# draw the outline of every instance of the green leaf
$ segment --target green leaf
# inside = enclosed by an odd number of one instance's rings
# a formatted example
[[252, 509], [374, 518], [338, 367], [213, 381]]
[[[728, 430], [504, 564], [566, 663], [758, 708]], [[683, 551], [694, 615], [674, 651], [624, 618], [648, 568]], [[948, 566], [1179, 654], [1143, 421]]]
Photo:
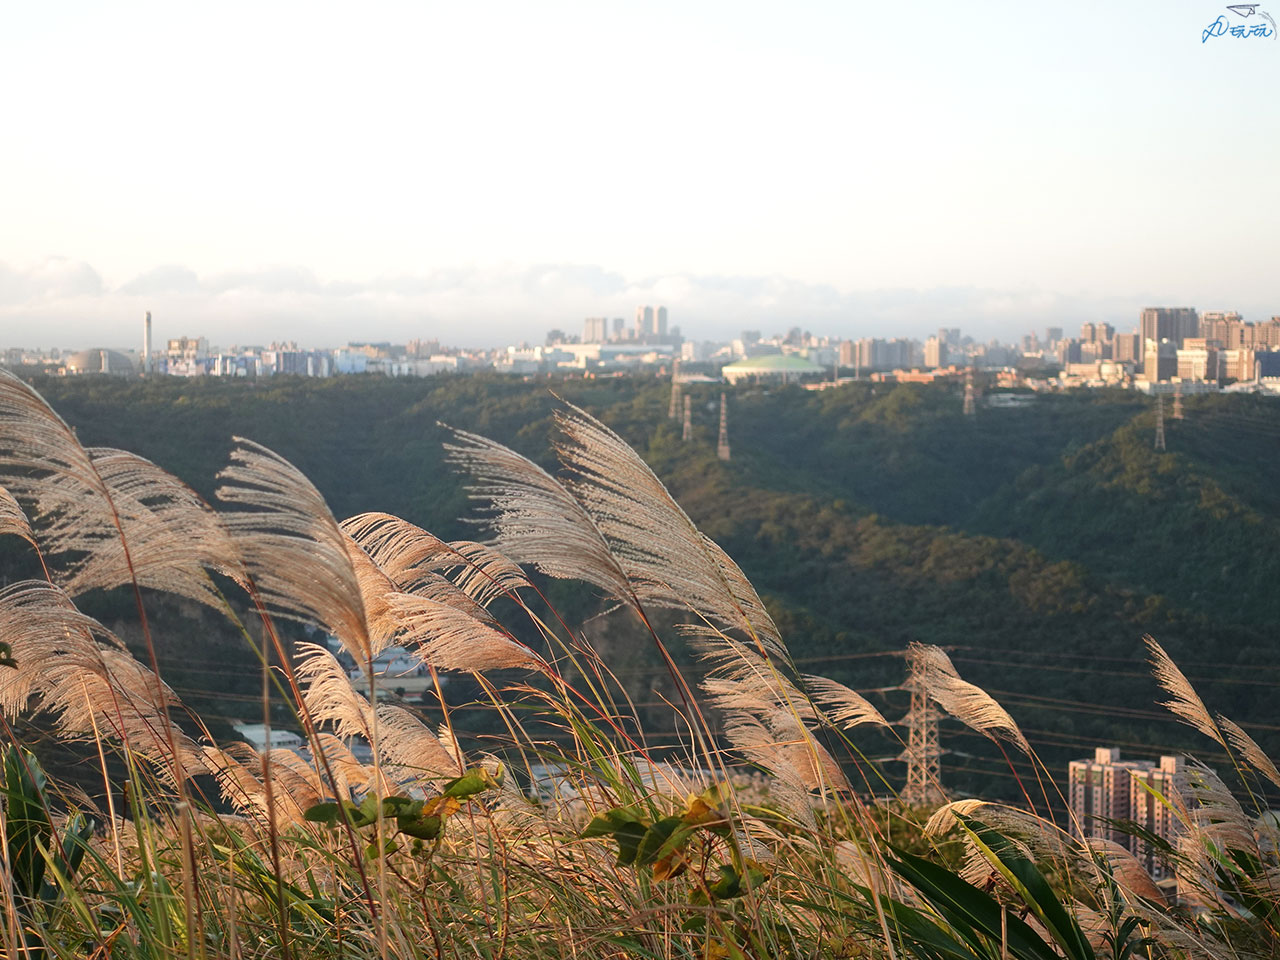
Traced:
[[311, 822], [322, 823], [329, 826], [335, 826], [341, 817], [342, 806], [335, 802], [325, 802], [315, 805], [304, 811], [304, 820]]
[[639, 822], [627, 822], [618, 827], [614, 835], [618, 845], [619, 851], [616, 863], [620, 866], [629, 866], [635, 864], [638, 854], [640, 845], [647, 832], [646, 826]]
[[442, 826], [442, 822], [439, 816], [428, 816], [426, 817], [401, 817], [396, 819], [397, 828], [402, 833], [419, 840], [432, 840], [438, 837]]
[[637, 852], [636, 866], [646, 866], [677, 849], [686, 841], [691, 832], [680, 816], [670, 816], [657, 821], [645, 831]]
[[443, 795], [459, 800], [463, 800], [489, 789], [499, 787], [502, 781], [500, 769], [496, 777], [483, 767], [476, 767], [470, 769], [463, 775], [448, 782], [442, 791]]
[[586, 839], [613, 834], [624, 825], [630, 823], [643, 823], [641, 817], [628, 807], [620, 807], [608, 811], [593, 818], [582, 833], [582, 838]]
[[970, 818], [958, 816], [958, 820], [980, 850], [1045, 926], [1067, 956], [1073, 960], [1095, 960], [1094, 951], [1075, 918], [1067, 911], [1041, 872], [1007, 837]]
[[1006, 915], [1004, 921], [1006, 938], [1013, 955], [1026, 960], [1061, 960], [1058, 955], [1028, 924], [1012, 915], [990, 895], [966, 882], [945, 868], [897, 848], [892, 848], [894, 855], [886, 857], [890, 867], [931, 903], [946, 917], [953, 931], [980, 952], [984, 951], [984, 938], [1001, 941], [1002, 913]]

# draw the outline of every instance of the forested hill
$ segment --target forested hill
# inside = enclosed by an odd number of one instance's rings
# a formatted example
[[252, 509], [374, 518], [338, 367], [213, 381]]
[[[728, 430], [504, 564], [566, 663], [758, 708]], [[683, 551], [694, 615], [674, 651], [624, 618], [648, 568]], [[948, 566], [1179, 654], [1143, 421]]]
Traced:
[[[1166, 415], [1167, 453], [1153, 450], [1154, 402], [1129, 392], [1088, 392], [1040, 397], [1014, 409], [982, 405], [976, 416], [964, 418], [955, 388], [854, 384], [831, 390], [741, 388], [729, 391], [732, 461], [715, 459], [719, 386], [692, 386], [696, 440], [682, 443], [679, 425], [667, 419], [669, 384], [646, 378], [525, 382], [485, 377], [388, 380], [364, 378], [128, 382], [86, 377], [35, 384], [88, 444], [124, 447], [152, 459], [211, 497], [234, 434], [262, 442], [296, 463], [322, 491], [339, 517], [370, 509], [396, 513], [445, 537], [475, 536], [462, 481], [442, 463], [440, 421], [490, 436], [548, 464], [553, 391], [607, 421], [643, 454], [698, 523], [736, 558], [770, 604], [795, 655], [807, 667], [866, 689], [900, 683], [902, 660], [884, 655], [914, 639], [947, 645], [961, 673], [995, 692], [1053, 764], [1106, 741], [1140, 757], [1188, 744], [1210, 760], [1212, 752], [1155, 708], [1157, 691], [1142, 662], [1141, 635], [1154, 634], [1194, 678], [1210, 707], [1238, 719], [1267, 746], [1280, 746], [1269, 705], [1280, 687], [1276, 637], [1280, 559], [1280, 403], [1247, 397], [1187, 398], [1182, 421]], [[990, 794], [1000, 770], [979, 738], [947, 726], [947, 782]], [[888, 715], [903, 710], [902, 696], [888, 692], [879, 700]], [[206, 673], [187, 677], [188, 687], [217, 682]], [[887, 739], [871, 751], [896, 752]]]

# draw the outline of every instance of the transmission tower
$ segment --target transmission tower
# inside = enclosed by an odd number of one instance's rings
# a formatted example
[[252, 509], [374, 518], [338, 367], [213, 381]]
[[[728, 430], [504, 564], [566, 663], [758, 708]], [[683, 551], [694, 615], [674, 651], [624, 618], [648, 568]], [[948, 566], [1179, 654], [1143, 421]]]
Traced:
[[727, 421], [727, 403], [726, 394], [722, 392], [720, 400], [720, 416], [719, 437], [717, 455], [721, 461], [730, 461], [730, 450]]
[[673, 377], [668, 417], [672, 420], [678, 419], [680, 415], [681, 402], [681, 393], [679, 384]]
[[1166, 446], [1164, 424], [1164, 413], [1163, 394], [1159, 394], [1157, 398], [1156, 423], [1156, 429], [1154, 445], [1155, 450], [1162, 451], [1166, 451]]
[[976, 412], [975, 392], [973, 370], [972, 366], [966, 369], [965, 381], [963, 413], [967, 416], [973, 416]]
[[683, 428], [682, 439], [687, 442], [693, 440], [691, 399], [688, 395], [683, 398]]
[[1176, 420], [1184, 420], [1183, 405], [1182, 385], [1180, 381], [1176, 387], [1175, 392], [1172, 418]]
[[910, 709], [904, 720], [908, 726], [907, 748], [899, 758], [907, 762], [906, 784], [902, 794], [903, 803], [914, 807], [935, 805], [945, 801], [940, 779], [940, 762], [939, 715], [928, 695], [924, 679], [925, 664], [921, 652], [908, 653], [909, 674], [904, 686], [911, 694]]

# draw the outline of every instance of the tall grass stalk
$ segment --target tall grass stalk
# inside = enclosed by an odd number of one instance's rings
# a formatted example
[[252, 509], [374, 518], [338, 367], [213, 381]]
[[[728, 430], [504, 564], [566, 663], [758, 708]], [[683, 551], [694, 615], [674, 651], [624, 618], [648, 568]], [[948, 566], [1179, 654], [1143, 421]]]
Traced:
[[[103, 809], [74, 785], [46, 781], [35, 760], [8, 784], [0, 810], [0, 943], [8, 956], [121, 958], [734, 957], [1034, 958], [1249, 957], [1280, 953], [1279, 838], [1249, 781], [1277, 779], [1274, 765], [1240, 727], [1210, 713], [1157, 645], [1152, 654], [1178, 713], [1231, 754], [1251, 812], [1208, 773], [1164, 801], [1182, 822], [1182, 839], [1164, 852], [1196, 906], [1176, 905], [1125, 851], [1082, 838], [1086, 824], [1054, 822], [1063, 797], [1012, 717], [933, 648], [913, 648], [935, 702], [973, 729], [1029, 755], [1037, 785], [1022, 784], [1027, 810], [969, 800], [949, 805], [930, 819], [895, 800], [885, 775], [858, 750], [860, 726], [887, 726], [879, 711], [846, 686], [800, 673], [765, 605], [732, 559], [700, 533], [641, 459], [605, 426], [568, 404], [559, 412], [558, 475], [489, 440], [455, 431], [450, 457], [470, 474], [493, 540], [445, 542], [398, 518], [370, 513], [338, 523], [308, 479], [271, 451], [243, 440], [224, 474], [219, 511], [154, 465], [118, 451], [87, 449], [30, 388], [0, 370], [0, 530], [28, 543], [45, 577], [0, 590], [0, 636], [16, 663], [0, 669], [0, 710], [10, 751], [19, 746], [7, 718], [32, 714], [70, 744], [82, 743], [102, 780]], [[226, 615], [259, 660], [263, 727], [279, 729], [278, 703], [307, 745], [306, 754], [214, 741], [207, 728], [163, 682], [148, 603], [152, 590], [194, 600]], [[628, 688], [589, 640], [599, 621], [572, 627], [531, 575], [578, 581], [630, 624], [671, 678], [674, 744], [655, 743]], [[374, 672], [377, 655], [392, 644], [408, 648], [424, 665], [440, 721], [380, 695], [390, 684]], [[133, 595], [147, 662], [137, 661], [74, 601], [91, 589], [125, 589]], [[279, 626], [283, 618], [324, 630], [361, 669], [369, 694], [359, 694], [329, 648], [289, 646]], [[493, 732], [471, 742], [451, 694], [450, 675], [473, 677]], [[238, 605], [258, 617], [260, 641], [239, 617]], [[372, 756], [360, 762], [349, 747], [362, 741]]]

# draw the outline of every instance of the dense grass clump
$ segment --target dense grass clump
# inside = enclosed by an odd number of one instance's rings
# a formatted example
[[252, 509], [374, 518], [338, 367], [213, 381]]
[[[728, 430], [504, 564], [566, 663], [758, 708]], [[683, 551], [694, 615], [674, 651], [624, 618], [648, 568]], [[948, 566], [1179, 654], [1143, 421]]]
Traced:
[[[0, 786], [0, 950], [13, 957], [1011, 957], [1255, 956], [1280, 948], [1276, 822], [1241, 804], [1215, 772], [1195, 765], [1177, 792], [1158, 798], [1182, 826], [1176, 846], [1143, 836], [1154, 859], [1177, 871], [1180, 897], [1157, 886], [1137, 857], [1115, 842], [1084, 839], [1012, 716], [958, 673], [942, 649], [917, 644], [907, 654], [918, 695], [1031, 764], [1020, 807], [965, 799], [927, 811], [902, 803], [857, 748], [861, 728], [889, 726], [875, 707], [848, 686], [800, 670], [771, 614], [732, 558], [700, 532], [641, 458], [602, 423], [568, 403], [559, 408], [555, 472], [472, 432], [449, 431], [448, 458], [466, 473], [493, 535], [489, 541], [445, 540], [388, 513], [363, 513], [339, 522], [306, 476], [266, 447], [238, 440], [211, 503], [150, 462], [119, 449], [86, 448], [34, 390], [0, 371], [0, 533], [24, 540], [44, 575], [0, 590], [0, 703], [6, 740]], [[215, 738], [162, 678], [147, 610], [163, 594], [228, 619], [260, 659], [265, 749]], [[653, 739], [619, 677], [591, 641], [603, 621], [567, 623], [538, 586], [552, 579], [579, 585], [633, 623], [669, 669], [674, 738]], [[1173, 710], [1239, 761], [1234, 772], [1243, 791], [1280, 774], [1243, 728], [1210, 712], [1154, 640], [1150, 653]], [[48, 728], [95, 771], [74, 785], [50, 780], [13, 730], [18, 722]], [[104, 589], [129, 592], [144, 636], [141, 659], [76, 601]], [[402, 646], [429, 684], [425, 702], [407, 703], [374, 665], [388, 648]], [[493, 718], [488, 739], [469, 744], [453, 722], [462, 683]], [[291, 643], [282, 627], [302, 622], [324, 643]], [[272, 746], [271, 731], [300, 734], [304, 749]]]

